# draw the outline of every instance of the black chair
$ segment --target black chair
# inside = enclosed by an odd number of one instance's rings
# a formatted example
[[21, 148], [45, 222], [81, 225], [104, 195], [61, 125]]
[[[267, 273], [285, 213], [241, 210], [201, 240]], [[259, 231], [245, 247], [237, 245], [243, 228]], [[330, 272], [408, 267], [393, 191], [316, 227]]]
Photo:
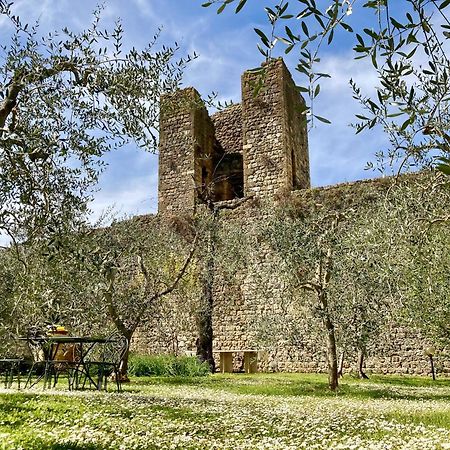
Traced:
[[[46, 387], [48, 382], [50, 384], [52, 375], [51, 370], [50, 352], [51, 350], [45, 343], [45, 332], [37, 328], [31, 328], [27, 333], [26, 340], [31, 355], [32, 361], [31, 367], [29, 371], [25, 385], [25, 388], [34, 386], [42, 380], [44, 380], [44, 388]], [[57, 381], [55, 377], [54, 382], [55, 386]], [[33, 376], [36, 376], [35, 380], [33, 380]]]
[[3, 374], [4, 381], [4, 385], [5, 389], [13, 387], [12, 386], [15, 378], [17, 378], [18, 389], [20, 389], [21, 381], [21, 371], [24, 367], [24, 359], [20, 358], [0, 358], [0, 373]]
[[31, 329], [27, 335], [27, 344], [32, 357], [32, 364], [29, 371], [25, 387], [32, 387], [43, 380], [43, 387], [55, 387], [61, 374], [66, 373], [68, 377], [69, 389], [73, 389], [77, 378], [76, 375], [79, 365], [77, 358], [76, 346], [69, 344], [54, 344], [48, 341], [48, 337], [46, 333], [38, 329]]
[[117, 392], [122, 392], [121, 379], [121, 371], [123, 360], [129, 346], [129, 341], [122, 335], [115, 334], [108, 337], [108, 339], [104, 342], [96, 344], [94, 348], [86, 355], [84, 362], [84, 367], [86, 371], [86, 376], [83, 385], [84, 386], [88, 381], [90, 385], [94, 384], [98, 390], [107, 390], [108, 379], [111, 378], [116, 382]]
[[20, 346], [20, 342], [12, 336], [9, 336], [2, 346], [2, 355], [0, 358], [0, 375], [3, 379], [4, 388], [11, 388], [15, 380], [17, 380], [18, 389], [20, 389], [21, 381], [21, 372], [25, 369], [26, 365], [24, 357], [24, 349]]

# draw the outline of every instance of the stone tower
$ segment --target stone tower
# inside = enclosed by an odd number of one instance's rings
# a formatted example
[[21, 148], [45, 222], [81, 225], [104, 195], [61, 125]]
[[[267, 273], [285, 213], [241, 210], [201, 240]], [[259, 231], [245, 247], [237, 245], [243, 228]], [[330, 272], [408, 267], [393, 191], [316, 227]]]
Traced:
[[[159, 158], [159, 199], [158, 208], [160, 213], [181, 214], [191, 214], [196, 203], [211, 200], [216, 202], [251, 196], [264, 199], [310, 186], [307, 126], [304, 112], [305, 104], [282, 59], [277, 59], [265, 64], [263, 72], [247, 71], [242, 76], [242, 103], [228, 108], [210, 117], [196, 90], [192, 88], [181, 90], [172, 95], [163, 97], [161, 103]], [[262, 80], [262, 88], [256, 91], [255, 84]]]

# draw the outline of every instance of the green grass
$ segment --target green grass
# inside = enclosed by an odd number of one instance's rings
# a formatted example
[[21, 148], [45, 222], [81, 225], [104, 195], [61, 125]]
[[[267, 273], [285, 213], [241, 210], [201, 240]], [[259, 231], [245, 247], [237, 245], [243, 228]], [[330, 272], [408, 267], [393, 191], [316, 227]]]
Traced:
[[191, 356], [157, 355], [145, 355], [131, 354], [129, 362], [129, 374], [140, 377], [145, 376], [165, 376], [192, 377], [205, 376], [209, 374], [209, 366], [206, 362], [200, 363], [197, 357]]
[[201, 377], [134, 377], [123, 393], [99, 393], [91, 391], [67, 392], [64, 381], [56, 391], [44, 391], [39, 387], [26, 391], [2, 390], [0, 394], [0, 449], [157, 449], [161, 448], [192, 449], [316, 448], [320, 449], [337, 448], [439, 449], [450, 448], [450, 379], [440, 379], [434, 382], [426, 378], [374, 376], [369, 380], [359, 380], [347, 377], [342, 380], [339, 391], [335, 393], [328, 391], [326, 376], [314, 374], [263, 374], [249, 375], [238, 374]]
[[[340, 381], [340, 387], [336, 393], [329, 390], [326, 376], [322, 374], [274, 374], [240, 375], [218, 374], [211, 377], [203, 378], [164, 377], [140, 377], [136, 385], [132, 383], [129, 388], [134, 391], [134, 385], [139, 390], [145, 386], [154, 385], [182, 385], [201, 386], [239, 394], [246, 394], [280, 396], [346, 397], [365, 399], [373, 399], [382, 398], [418, 400], [423, 399], [446, 400], [450, 401], [450, 378], [433, 381], [421, 377], [373, 376], [368, 380], [360, 380], [349, 376]], [[431, 390], [426, 389], [428, 386]]]

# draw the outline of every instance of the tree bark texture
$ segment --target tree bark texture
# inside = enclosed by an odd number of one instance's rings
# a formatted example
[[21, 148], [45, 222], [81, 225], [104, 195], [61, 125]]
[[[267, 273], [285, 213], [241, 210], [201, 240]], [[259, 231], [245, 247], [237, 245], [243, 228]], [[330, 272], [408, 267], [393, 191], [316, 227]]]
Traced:
[[339, 358], [338, 367], [338, 377], [343, 377], [343, 369], [345, 353], [343, 350]]
[[358, 352], [358, 377], [362, 379], [369, 379], [369, 377], [365, 374], [364, 369], [364, 365], [365, 353], [366, 353], [364, 349], [360, 349]]
[[327, 334], [327, 356], [328, 374], [329, 388], [334, 391], [338, 388], [338, 369], [337, 354], [335, 334], [334, 326], [331, 320], [327, 314], [324, 320], [324, 324], [326, 328]]
[[119, 368], [119, 375], [122, 382], [129, 382], [128, 373], [129, 360], [130, 348], [131, 340], [131, 336], [129, 337], [127, 347], [124, 352]]
[[198, 337], [196, 342], [198, 359], [202, 362], [207, 362], [213, 374], [215, 371], [215, 362], [213, 356], [213, 317], [214, 295], [213, 291], [215, 274], [215, 239], [216, 215], [213, 210], [214, 217], [212, 225], [207, 231], [206, 235], [205, 252], [201, 277], [202, 289], [200, 302], [200, 306], [197, 317], [197, 321]]

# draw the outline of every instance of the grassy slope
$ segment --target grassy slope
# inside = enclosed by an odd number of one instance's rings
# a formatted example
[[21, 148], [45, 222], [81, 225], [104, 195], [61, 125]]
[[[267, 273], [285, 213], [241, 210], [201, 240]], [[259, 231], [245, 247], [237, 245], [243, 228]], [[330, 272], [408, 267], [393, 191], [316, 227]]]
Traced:
[[123, 394], [106, 394], [87, 391], [71, 393], [35, 390], [25, 392], [3, 391], [0, 396], [0, 449], [103, 449], [116, 448], [131, 449], [156, 448], [197, 449], [310, 448], [373, 449], [382, 448], [429, 449], [450, 448], [450, 380], [439, 380], [434, 383], [429, 379], [404, 377], [373, 377], [368, 382], [345, 378], [337, 395], [326, 389], [326, 379], [323, 375], [291, 374], [260, 374], [256, 375], [216, 375], [211, 377], [192, 379], [143, 378], [131, 383]]

